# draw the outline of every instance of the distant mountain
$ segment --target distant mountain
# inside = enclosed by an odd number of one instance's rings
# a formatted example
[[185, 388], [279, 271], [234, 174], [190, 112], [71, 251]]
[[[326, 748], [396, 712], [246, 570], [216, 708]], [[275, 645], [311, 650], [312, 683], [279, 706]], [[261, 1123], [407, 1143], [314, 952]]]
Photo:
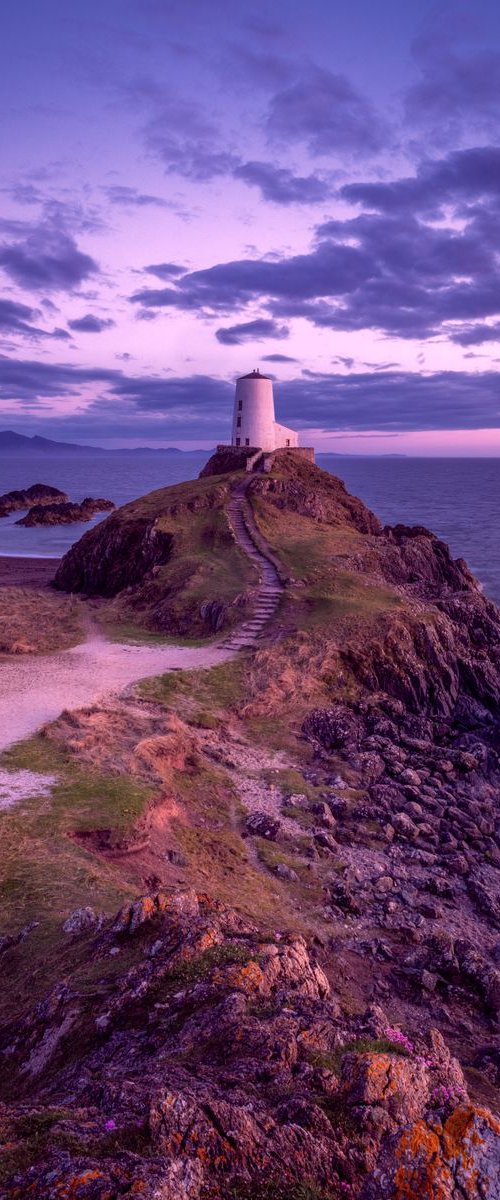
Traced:
[[131, 449], [107, 449], [102, 447], [55, 441], [37, 435], [29, 437], [10, 430], [0, 431], [0, 455], [9, 453], [28, 454], [39, 453], [52, 454], [66, 454], [73, 453], [81, 455], [112, 454], [135, 454], [139, 453], [158, 454], [173, 454], [192, 453], [209, 454], [209, 451], [199, 450], [186, 452], [174, 447], [161, 448], [139, 447]]
[[317, 457], [327, 457], [342, 458], [346, 457], [353, 458], [373, 458], [377, 457], [388, 458], [405, 458], [409, 456], [404, 453], [388, 452], [379, 452], [378, 454], [362, 453], [351, 452], [317, 451]]

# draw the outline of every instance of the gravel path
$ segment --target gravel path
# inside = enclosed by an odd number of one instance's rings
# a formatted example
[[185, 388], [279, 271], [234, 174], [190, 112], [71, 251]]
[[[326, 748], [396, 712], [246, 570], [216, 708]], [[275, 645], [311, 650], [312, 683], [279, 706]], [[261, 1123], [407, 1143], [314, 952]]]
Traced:
[[62, 710], [76, 708], [96, 702], [138, 680], [176, 669], [186, 670], [211, 667], [230, 660], [235, 654], [216, 645], [196, 648], [171, 645], [155, 647], [126, 645], [108, 642], [104, 637], [94, 634], [85, 643], [56, 654], [9, 659], [0, 662], [0, 750], [32, 734], [45, 723], [58, 717]]

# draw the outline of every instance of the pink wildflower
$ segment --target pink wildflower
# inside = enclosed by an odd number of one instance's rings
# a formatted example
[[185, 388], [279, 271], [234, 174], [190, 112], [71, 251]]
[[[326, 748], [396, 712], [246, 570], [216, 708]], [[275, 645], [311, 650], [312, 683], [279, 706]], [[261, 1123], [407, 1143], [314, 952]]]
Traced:
[[398, 1029], [391, 1027], [389, 1027], [384, 1030], [384, 1036], [389, 1040], [400, 1046], [410, 1054], [414, 1052], [415, 1048], [413, 1043]]

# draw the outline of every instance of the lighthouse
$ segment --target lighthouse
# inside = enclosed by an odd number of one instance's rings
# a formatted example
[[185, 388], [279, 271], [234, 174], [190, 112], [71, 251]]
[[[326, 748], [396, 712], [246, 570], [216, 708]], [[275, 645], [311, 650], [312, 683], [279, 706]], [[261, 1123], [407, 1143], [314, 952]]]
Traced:
[[272, 380], [255, 369], [251, 373], [238, 378], [236, 386], [232, 434], [232, 445], [236, 447], [251, 447], [268, 452], [283, 448], [298, 448], [298, 432], [276, 422]]

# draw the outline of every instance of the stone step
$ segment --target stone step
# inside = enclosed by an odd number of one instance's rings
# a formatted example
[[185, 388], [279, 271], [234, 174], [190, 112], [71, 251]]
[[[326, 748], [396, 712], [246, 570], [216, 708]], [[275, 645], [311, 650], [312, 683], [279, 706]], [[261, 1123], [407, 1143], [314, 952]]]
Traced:
[[229, 506], [229, 516], [235, 538], [242, 551], [259, 570], [260, 583], [251, 617], [233, 632], [222, 645], [228, 650], [242, 651], [256, 646], [258, 638], [264, 634], [265, 627], [275, 613], [284, 590], [280, 583], [279, 576], [274, 564], [255, 543], [249, 529], [246, 516], [249, 512], [248, 501], [243, 493], [233, 496]]

